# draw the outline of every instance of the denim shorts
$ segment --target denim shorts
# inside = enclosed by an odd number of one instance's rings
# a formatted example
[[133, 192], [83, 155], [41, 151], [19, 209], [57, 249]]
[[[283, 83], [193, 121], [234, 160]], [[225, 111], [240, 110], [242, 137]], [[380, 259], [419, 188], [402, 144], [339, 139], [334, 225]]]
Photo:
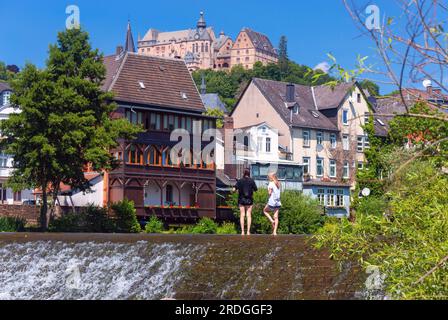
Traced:
[[271, 211], [275, 211], [280, 209], [282, 207], [280, 206], [269, 206], [271, 205], [268, 206]]

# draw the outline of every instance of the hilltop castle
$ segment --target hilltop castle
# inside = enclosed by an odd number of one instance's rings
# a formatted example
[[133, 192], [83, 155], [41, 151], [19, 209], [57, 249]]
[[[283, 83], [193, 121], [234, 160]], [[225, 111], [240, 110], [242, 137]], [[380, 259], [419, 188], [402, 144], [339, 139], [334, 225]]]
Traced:
[[195, 28], [169, 32], [161, 32], [155, 29], [149, 29], [143, 39], [138, 38], [138, 53], [146, 55], [184, 59], [190, 71], [201, 69], [227, 70], [237, 65], [241, 65], [247, 69], [251, 69], [258, 60], [264, 64], [271, 63], [275, 63], [279, 60], [277, 53], [271, 42], [267, 36], [244, 27], [234, 41], [222, 31], [217, 38], [212, 27], [208, 27], [202, 11]]

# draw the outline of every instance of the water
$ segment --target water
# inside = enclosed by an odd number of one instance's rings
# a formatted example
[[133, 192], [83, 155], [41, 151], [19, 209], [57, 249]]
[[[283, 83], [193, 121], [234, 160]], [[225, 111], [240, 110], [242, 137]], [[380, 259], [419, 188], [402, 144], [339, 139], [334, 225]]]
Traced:
[[329, 258], [327, 252], [313, 250], [308, 238], [289, 236], [276, 238], [261, 236], [246, 238], [231, 236], [156, 236], [134, 235], [0, 234], [0, 300], [17, 299], [79, 300], [128, 299], [138, 300], [165, 299], [353, 299], [360, 297], [362, 278], [358, 269], [348, 264], [341, 272]]

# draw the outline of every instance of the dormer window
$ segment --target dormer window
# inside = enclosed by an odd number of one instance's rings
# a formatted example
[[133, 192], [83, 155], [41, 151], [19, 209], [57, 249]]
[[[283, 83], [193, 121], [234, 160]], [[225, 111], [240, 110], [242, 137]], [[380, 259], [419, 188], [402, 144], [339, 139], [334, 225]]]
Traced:
[[9, 91], [7, 91], [3, 93], [3, 105], [5, 106], [10, 104], [10, 100], [11, 92]]
[[299, 114], [299, 106], [296, 104], [293, 109], [294, 114]]
[[349, 118], [348, 120], [349, 115], [349, 111], [347, 110], [343, 110], [342, 117], [342, 121], [343, 125], [348, 126], [349, 124]]

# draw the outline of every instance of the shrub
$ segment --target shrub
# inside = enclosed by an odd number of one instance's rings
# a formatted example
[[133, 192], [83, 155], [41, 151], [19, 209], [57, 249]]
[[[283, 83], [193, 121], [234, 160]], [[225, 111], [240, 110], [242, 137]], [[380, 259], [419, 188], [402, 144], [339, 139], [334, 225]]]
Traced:
[[49, 231], [54, 232], [58, 232], [79, 233], [83, 232], [98, 233], [109, 233], [113, 232], [115, 228], [114, 223], [109, 217], [106, 209], [91, 205], [88, 207], [84, 208], [78, 213], [72, 213], [66, 214], [50, 223]]
[[[321, 214], [321, 210], [316, 200], [299, 192], [295, 191], [283, 191], [281, 197], [283, 207], [280, 210], [280, 223], [278, 232], [281, 234], [310, 234], [315, 232], [324, 225], [325, 217]], [[268, 219], [264, 216], [263, 211], [267, 203], [268, 197], [268, 191], [265, 189], [261, 189], [254, 194], [254, 205], [252, 215], [252, 228], [254, 233], [261, 234], [268, 234], [272, 233], [272, 226]], [[233, 208], [236, 216], [239, 217], [240, 213], [237, 203], [238, 195], [234, 193], [229, 202]]]
[[386, 212], [387, 205], [386, 201], [384, 199], [373, 196], [371, 197], [366, 197], [359, 200], [356, 207], [356, 213], [359, 214], [382, 215]]
[[208, 218], [202, 218], [192, 229], [192, 233], [195, 234], [216, 234], [217, 232], [218, 226], [212, 219]]
[[231, 235], [236, 234], [238, 233], [236, 227], [234, 223], [226, 222], [219, 226], [217, 230], [217, 234], [222, 235]]
[[0, 217], [0, 232], [21, 232], [25, 230], [26, 220], [22, 218], [18, 217]]
[[116, 231], [122, 233], [137, 233], [141, 232], [141, 228], [136, 215], [136, 210], [134, 206], [134, 202], [126, 199], [122, 201], [114, 204], [111, 207], [115, 214]]
[[164, 230], [164, 226], [163, 222], [159, 220], [156, 216], [151, 216], [145, 227], [145, 231], [146, 233], [151, 234], [162, 233]]

